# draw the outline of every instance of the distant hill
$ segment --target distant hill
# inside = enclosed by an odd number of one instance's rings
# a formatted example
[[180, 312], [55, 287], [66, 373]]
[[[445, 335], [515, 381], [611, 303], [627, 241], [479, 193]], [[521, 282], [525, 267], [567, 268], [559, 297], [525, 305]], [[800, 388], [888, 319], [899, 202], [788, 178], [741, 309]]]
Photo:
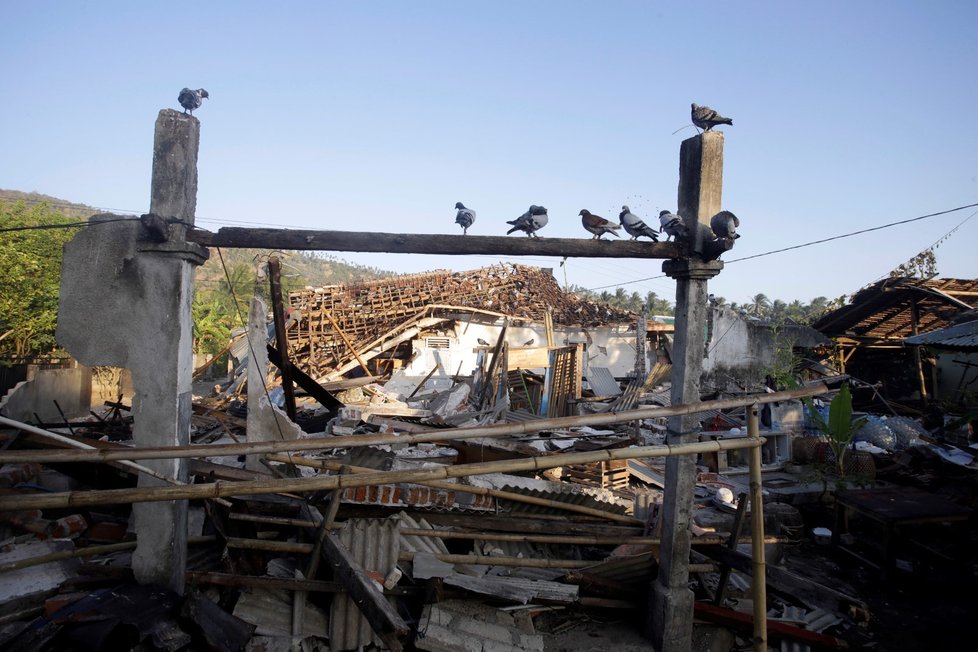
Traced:
[[[283, 275], [288, 286], [316, 286], [346, 283], [395, 276], [395, 272], [349, 263], [335, 257], [326, 252], [278, 252], [279, 257], [283, 260]], [[85, 220], [103, 210], [40, 193], [0, 189], [0, 201], [18, 202], [22, 201], [28, 204], [46, 203], [51, 209], [69, 217]], [[268, 250], [221, 250], [225, 263], [230, 267], [241, 264], [252, 267], [269, 254]], [[210, 259], [196, 271], [196, 279], [205, 284], [213, 284], [225, 277], [219, 256], [213, 250]]]
[[41, 203], [46, 203], [53, 210], [61, 213], [67, 217], [86, 219], [95, 214], [102, 212], [100, 209], [35, 192], [28, 192], [0, 189], [0, 199], [12, 202], [22, 201], [29, 205]]

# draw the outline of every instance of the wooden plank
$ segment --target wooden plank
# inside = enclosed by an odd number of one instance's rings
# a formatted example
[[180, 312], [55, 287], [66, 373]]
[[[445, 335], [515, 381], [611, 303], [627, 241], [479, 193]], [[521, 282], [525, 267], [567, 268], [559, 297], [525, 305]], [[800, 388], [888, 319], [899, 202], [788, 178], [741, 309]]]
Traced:
[[529, 348], [511, 348], [509, 352], [509, 358], [507, 362], [507, 370], [524, 369], [542, 369], [549, 366], [549, 349], [546, 347], [531, 347]]
[[[766, 568], [766, 579], [768, 587], [774, 592], [814, 607], [821, 607], [828, 610], [846, 612], [849, 605], [854, 605], [866, 611], [867, 606], [863, 601], [821, 584], [809, 578], [801, 576], [781, 567], [768, 564]], [[731, 550], [724, 547], [705, 547], [700, 550], [703, 554], [727, 564], [736, 570], [749, 574], [752, 573], [753, 563], [751, 557], [736, 550]]]
[[[801, 641], [820, 649], [841, 650], [849, 647], [847, 642], [835, 637], [807, 630], [785, 623], [773, 620], [768, 622], [768, 628], [775, 638], [785, 638], [797, 641]], [[753, 626], [753, 618], [751, 614], [733, 610], [702, 602], [694, 602], [694, 612], [697, 617], [707, 621], [738, 628], [749, 632]]]
[[621, 241], [617, 242], [579, 238], [528, 238], [497, 236], [469, 236], [461, 239], [454, 234], [407, 234], [261, 228], [224, 227], [214, 233], [200, 229], [193, 229], [187, 235], [187, 241], [211, 247], [259, 248], [263, 249], [349, 251], [388, 253], [418, 253], [460, 255], [482, 254], [511, 256], [516, 255], [568, 257], [662, 259], [678, 258], [680, 254], [679, 244], [670, 242]]
[[322, 553], [324, 560], [333, 570], [335, 576], [346, 589], [358, 606], [376, 633], [393, 652], [401, 652], [410, 629], [373, 581], [368, 576], [363, 568], [351, 555], [335, 534], [327, 531], [322, 541]]
[[443, 578], [445, 585], [464, 589], [471, 592], [526, 604], [531, 601], [549, 604], [570, 604], [577, 601], [579, 590], [578, 586], [551, 581], [501, 576], [488, 576], [476, 577], [454, 573]]

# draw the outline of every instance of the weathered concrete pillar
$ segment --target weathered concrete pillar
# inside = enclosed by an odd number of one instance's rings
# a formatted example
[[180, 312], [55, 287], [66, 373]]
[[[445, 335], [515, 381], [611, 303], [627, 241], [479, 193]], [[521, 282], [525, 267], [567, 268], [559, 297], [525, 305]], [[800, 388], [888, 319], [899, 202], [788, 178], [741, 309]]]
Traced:
[[[269, 366], [267, 347], [268, 336], [267, 319], [268, 309], [264, 301], [258, 297], [253, 297], [250, 304], [248, 330], [249, 349], [247, 387], [248, 408], [246, 424], [246, 436], [249, 443], [268, 441], [295, 440], [303, 435], [301, 428], [290, 419], [287, 414], [271, 403], [267, 387], [267, 377]], [[246, 467], [252, 470], [268, 472], [262, 461], [262, 455], [249, 455], [246, 459]]]
[[[723, 134], [718, 132], [706, 132], [681, 143], [678, 212], [685, 220], [691, 234], [687, 258], [665, 261], [663, 271], [677, 281], [671, 400], [673, 404], [699, 403], [708, 303], [708, 280], [720, 272], [724, 264], [719, 261], [702, 262], [696, 254], [701, 248], [703, 235], [708, 233], [710, 217], [719, 211], [722, 188], [722, 164]], [[659, 652], [685, 652], [691, 648], [694, 597], [688, 586], [688, 569], [690, 550], [690, 523], [696, 477], [695, 456], [668, 456], [666, 463], [666, 484], [663, 501], [663, 530], [659, 572], [653, 587], [653, 603], [650, 621], [653, 644]], [[669, 421], [667, 443], [677, 444], [695, 441], [698, 418], [694, 415], [672, 416]]]
[[[128, 367], [133, 377], [133, 435], [137, 447], [188, 445], [191, 413], [192, 339], [191, 309], [194, 268], [207, 259], [207, 250], [184, 240], [186, 226], [163, 223], [162, 233], [150, 234], [138, 219], [108, 223], [107, 216], [96, 218], [64, 248], [57, 340], [84, 364]], [[172, 110], [162, 110], [157, 118], [154, 143], [151, 214], [193, 224], [196, 203], [199, 120]], [[142, 583], [158, 583], [182, 593], [186, 565], [187, 501], [135, 504], [133, 510], [138, 543], [132, 562], [135, 576]], [[187, 460], [158, 460], [144, 463], [158, 472], [185, 483], [188, 479]], [[140, 476], [139, 486], [159, 485], [162, 481]]]

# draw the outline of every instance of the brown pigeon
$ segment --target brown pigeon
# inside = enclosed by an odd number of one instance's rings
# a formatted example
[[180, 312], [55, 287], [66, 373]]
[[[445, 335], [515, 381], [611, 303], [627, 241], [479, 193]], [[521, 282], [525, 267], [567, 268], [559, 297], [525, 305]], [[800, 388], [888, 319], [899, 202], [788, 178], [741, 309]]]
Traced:
[[582, 223], [585, 229], [595, 235], [591, 239], [600, 239], [603, 234], [608, 233], [620, 237], [616, 230], [621, 228], [621, 224], [616, 224], [597, 215], [592, 214], [586, 209], [582, 209], [579, 214], [582, 218]]

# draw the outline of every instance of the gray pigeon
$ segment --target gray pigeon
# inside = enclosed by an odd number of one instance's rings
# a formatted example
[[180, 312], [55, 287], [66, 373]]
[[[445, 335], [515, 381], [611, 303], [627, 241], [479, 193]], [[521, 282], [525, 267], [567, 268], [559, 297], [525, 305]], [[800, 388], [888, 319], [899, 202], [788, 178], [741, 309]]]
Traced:
[[594, 235], [592, 239], [601, 239], [602, 234], [609, 233], [617, 237], [620, 237], [616, 231], [622, 227], [600, 216], [592, 214], [586, 209], [582, 209], [579, 214], [582, 218], [582, 224], [585, 229]]
[[508, 235], [518, 230], [522, 230], [530, 237], [538, 237], [535, 232], [545, 226], [548, 222], [547, 208], [541, 206], [531, 205], [527, 211], [515, 220], [505, 222], [514, 226], [506, 232]]
[[206, 90], [202, 89], [193, 90], [188, 88], [183, 88], [178, 97], [178, 101], [184, 109], [184, 113], [188, 112], [192, 115], [193, 110], [201, 106], [203, 99], [210, 97]]
[[658, 241], [658, 234], [659, 232], [645, 224], [643, 220], [631, 212], [628, 206], [624, 205], [619, 216], [620, 222], [626, 232], [632, 236], [632, 240], [636, 240], [642, 236], [646, 236], [650, 238], [654, 241]]
[[667, 234], [667, 242], [670, 237], [676, 240], [686, 238], [688, 233], [687, 228], [682, 218], [666, 210], [662, 210], [659, 215], [661, 231]]
[[735, 232], [740, 223], [738, 218], [732, 212], [726, 211], [720, 211], [711, 218], [710, 227], [718, 238], [738, 239], [741, 235]]
[[455, 222], [463, 227], [463, 235], [467, 235], [467, 229], [474, 223], [476, 216], [475, 211], [464, 206], [461, 202], [457, 202], [455, 207], [458, 211], [455, 220]]
[[694, 125], [706, 131], [710, 130], [715, 126], [721, 124], [732, 125], [732, 119], [721, 116], [718, 112], [707, 106], [702, 106], [692, 103], [691, 106], [691, 118]]

